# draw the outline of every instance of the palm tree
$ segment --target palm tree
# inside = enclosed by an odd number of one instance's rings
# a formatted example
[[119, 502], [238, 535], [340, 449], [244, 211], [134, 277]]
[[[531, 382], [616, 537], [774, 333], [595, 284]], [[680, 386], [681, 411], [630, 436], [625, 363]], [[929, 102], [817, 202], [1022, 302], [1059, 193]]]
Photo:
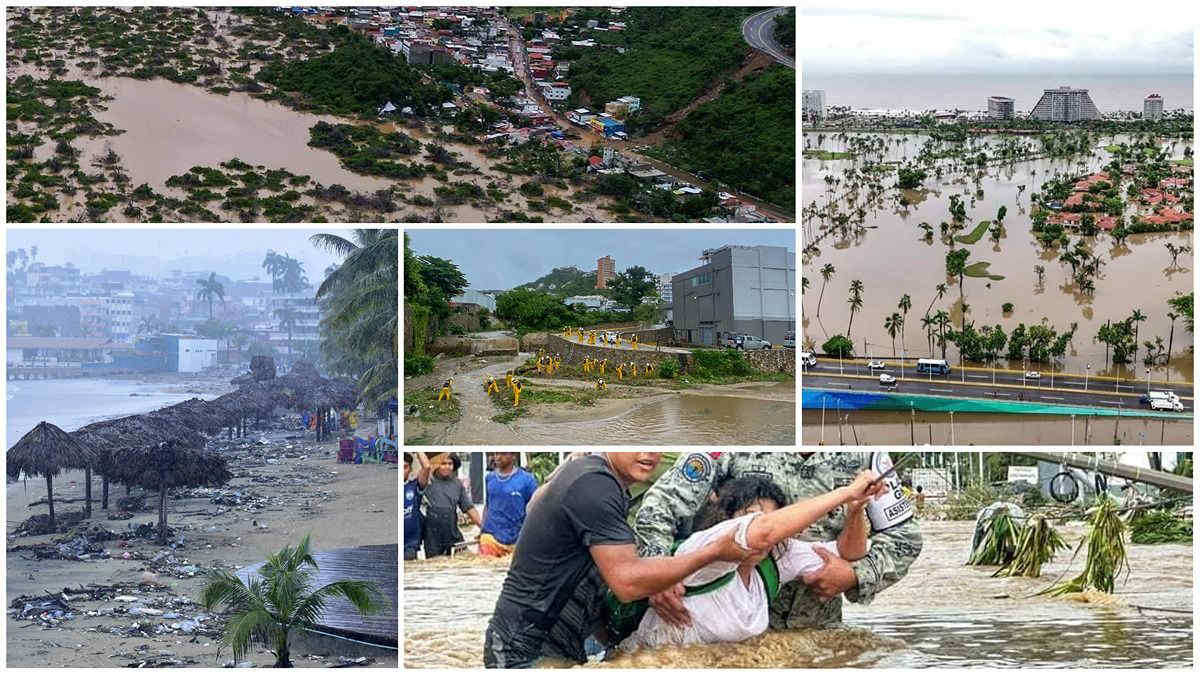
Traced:
[[1134, 356], [1136, 356], [1138, 348], [1138, 337], [1140, 325], [1140, 322], [1145, 321], [1148, 317], [1139, 309], [1135, 309], [1131, 314], [1130, 319], [1134, 324], [1135, 333], [1134, 344]]
[[823, 281], [821, 292], [819, 296], [818, 305], [816, 315], [819, 317], [821, 302], [823, 298], [823, 294], [828, 281], [833, 277], [836, 271], [834, 265], [826, 263], [819, 271], [822, 277]]
[[937, 283], [935, 290], [935, 295], [926, 311], [927, 316], [930, 312], [934, 303], [939, 300], [942, 299], [947, 291], [947, 286], [943, 283]]
[[945, 359], [946, 351], [945, 328], [951, 325], [951, 320], [949, 314], [944, 310], [939, 310], [934, 316], [935, 322], [937, 326], [939, 334], [938, 342], [941, 347], [942, 359]]
[[288, 356], [291, 357], [292, 353], [292, 338], [293, 332], [296, 327], [299, 316], [295, 309], [288, 307], [282, 307], [275, 310], [274, 314], [279, 320], [280, 328], [287, 331], [288, 341]]
[[931, 358], [933, 355], [932, 331], [936, 321], [928, 314], [925, 314], [921, 320], [922, 329], [925, 330], [927, 337], [927, 347]]
[[398, 235], [395, 229], [356, 229], [352, 240], [334, 234], [317, 234], [310, 238], [311, 242], [344, 257], [342, 263], [327, 275], [316, 291], [316, 297], [324, 309], [321, 326], [322, 350], [326, 361], [334, 371], [357, 377], [363, 402], [370, 406], [383, 403], [396, 396], [398, 385], [398, 280], [399, 274]]
[[911, 307], [912, 303], [909, 294], [903, 294], [899, 300], [898, 307], [903, 313], [903, 319], [901, 336], [902, 338], [902, 346], [906, 347], [904, 332], [904, 327], [907, 322], [907, 313]]
[[847, 332], [847, 337], [850, 337], [852, 324], [855, 312], [862, 308], [863, 302], [862, 296], [863, 286], [861, 280], [852, 280], [850, 287], [850, 294], [848, 301], [851, 310], [850, 315]]
[[213, 301], [214, 297], [219, 298], [224, 306], [224, 289], [222, 284], [216, 279], [215, 272], [210, 272], [210, 276], [207, 280], [199, 279], [195, 282], [200, 286], [196, 294], [196, 298], [203, 301], [207, 299], [209, 310], [209, 319], [213, 320]]
[[893, 357], [896, 358], [895, 338], [898, 331], [902, 329], [904, 321], [899, 312], [893, 312], [890, 316], [885, 317], [884, 326], [885, 329], [891, 337], [893, 349]]
[[1168, 312], [1167, 315], [1171, 322], [1168, 344], [1166, 364], [1169, 366], [1170, 359], [1173, 343], [1174, 322], [1179, 318], [1179, 314], [1172, 312]]
[[319, 568], [310, 550], [310, 537], [306, 535], [297, 547], [286, 546], [268, 558], [261, 569], [261, 577], [251, 576], [247, 582], [225, 569], [216, 569], [210, 573], [208, 581], [201, 593], [201, 604], [210, 611], [223, 604], [232, 614], [223, 638], [232, 650], [235, 661], [241, 661], [254, 645], [263, 645], [276, 656], [275, 667], [293, 667], [290, 657], [289, 637], [292, 630], [313, 629], [322, 614], [329, 599], [342, 596], [364, 616], [381, 611], [383, 602], [375, 585], [369, 582], [345, 580], [333, 582], [312, 590], [313, 572]]

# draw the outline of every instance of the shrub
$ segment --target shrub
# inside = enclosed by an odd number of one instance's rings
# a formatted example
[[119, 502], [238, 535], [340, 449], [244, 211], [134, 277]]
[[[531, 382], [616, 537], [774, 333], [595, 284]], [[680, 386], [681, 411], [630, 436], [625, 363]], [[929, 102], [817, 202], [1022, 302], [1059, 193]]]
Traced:
[[661, 361], [658, 365], [658, 377], [666, 379], [674, 379], [678, 373], [679, 369], [678, 361], [671, 359]]
[[404, 362], [404, 373], [406, 377], [420, 375], [432, 372], [433, 368], [433, 361], [432, 357], [411, 355], [406, 355]]
[[1010, 302], [1006, 302], [1002, 304], [1002, 311], [1007, 314], [1012, 312], [1014, 308], [1014, 304]]

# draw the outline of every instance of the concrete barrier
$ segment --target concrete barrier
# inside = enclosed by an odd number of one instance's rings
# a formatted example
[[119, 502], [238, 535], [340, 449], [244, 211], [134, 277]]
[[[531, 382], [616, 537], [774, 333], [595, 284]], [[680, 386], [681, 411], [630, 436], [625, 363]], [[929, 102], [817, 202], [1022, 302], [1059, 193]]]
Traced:
[[518, 343], [516, 339], [511, 337], [504, 337], [481, 339], [474, 339], [467, 337], [438, 337], [427, 347], [427, 352], [432, 355], [439, 354], [489, 356], [487, 355], [516, 355], [518, 351]]

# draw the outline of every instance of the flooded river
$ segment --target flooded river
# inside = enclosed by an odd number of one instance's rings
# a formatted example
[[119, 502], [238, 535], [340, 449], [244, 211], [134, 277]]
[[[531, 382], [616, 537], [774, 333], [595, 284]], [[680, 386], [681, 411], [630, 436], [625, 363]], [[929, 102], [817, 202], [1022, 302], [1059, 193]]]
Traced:
[[[1076, 418], [1073, 422], [1068, 416], [969, 413], [955, 413], [953, 423], [953, 445], [1072, 445], [1098, 444], [1111, 445], [1115, 434], [1122, 445], [1191, 445], [1195, 439], [1192, 419], [1176, 421], [1121, 417]], [[821, 410], [802, 410], [802, 439], [805, 444], [846, 445], [868, 444], [927, 445], [952, 445], [950, 422], [948, 413], [893, 411], [856, 411], [843, 416], [840, 426], [837, 413], [827, 410], [822, 431]]]
[[[844, 626], [822, 630], [771, 632], [745, 643], [643, 651], [620, 655], [603, 666], [661, 668], [946, 667], [1098, 667], [1184, 668], [1192, 666], [1192, 548], [1178, 545], [1129, 546], [1132, 574], [1113, 596], [1053, 599], [1035, 595], [1073, 567], [1067, 554], [1044, 568], [1042, 579], [991, 578], [992, 568], [965, 568], [973, 522], [923, 522], [924, 550], [903, 581], [879, 594], [871, 606], [846, 605]], [[481, 667], [484, 632], [505, 574], [506, 563], [466, 554], [455, 558], [404, 563], [404, 602], [405, 667]], [[1082, 525], [1059, 528], [1073, 548], [1085, 531]]]
[[[1164, 244], [1192, 245], [1192, 232], [1135, 234], [1119, 246], [1108, 236], [1085, 238], [1105, 262], [1092, 297], [1079, 292], [1068, 265], [1057, 262], [1058, 252], [1047, 253], [1031, 233], [1030, 195], [1056, 172], [1075, 174], [1096, 170], [1111, 159], [1102, 147], [1087, 161], [1041, 159], [991, 167], [980, 184], [985, 196], [975, 199], [975, 184], [963, 181], [961, 172], [949, 172], [940, 180], [931, 175], [923, 182], [928, 192], [909, 192], [910, 206], [899, 206], [889, 198], [884, 208], [867, 211], [864, 233], [844, 239], [835, 235], [821, 240], [819, 254], [804, 257], [805, 274], [812, 286], [804, 295], [803, 330], [819, 347], [829, 335], [846, 333], [850, 315], [847, 300], [851, 280], [860, 279], [864, 286], [862, 308], [855, 312], [852, 334], [858, 356], [864, 348], [873, 356], [892, 356], [892, 340], [884, 327], [884, 318], [896, 311], [901, 294], [910, 294], [912, 304], [903, 333], [895, 338], [897, 353], [906, 344], [908, 357], [927, 356], [927, 341], [920, 322], [940, 282], [950, 287], [944, 298], [935, 301], [931, 313], [945, 308], [957, 328], [963, 316], [956, 281], [946, 278], [944, 261], [947, 250], [937, 231], [940, 223], [951, 219], [948, 209], [950, 194], [962, 194], [968, 217], [965, 235], [982, 220], [994, 220], [1001, 205], [1007, 206], [1003, 235], [997, 243], [987, 235], [971, 246], [969, 262], [989, 261], [989, 272], [1005, 279], [964, 278], [967, 319], [978, 325], [1001, 323], [1009, 333], [1020, 321], [1029, 326], [1045, 318], [1061, 332], [1073, 322], [1080, 324], [1060, 369], [1081, 374], [1090, 362], [1093, 373], [1117, 373], [1111, 368], [1105, 371], [1105, 345], [1092, 339], [1106, 320], [1121, 320], [1140, 308], [1148, 318], [1140, 324], [1139, 343], [1160, 336], [1167, 342], [1171, 328], [1166, 301], [1171, 295], [1192, 290], [1192, 254], [1181, 255], [1175, 267]], [[852, 161], [805, 159], [803, 203], [822, 205], [846, 191], [846, 184], [830, 188], [824, 177], [839, 178]], [[881, 157], [888, 160], [913, 159], [928, 136], [912, 134], [870, 134], [888, 140]], [[1192, 357], [1185, 353], [1192, 336], [1176, 321], [1170, 379], [1192, 379]], [[805, 134], [806, 145], [833, 151], [848, 151], [848, 143], [828, 133], [821, 135]], [[819, 319], [815, 308], [823, 281], [817, 270], [828, 263], [837, 270], [825, 289]], [[1173, 157], [1181, 157], [1189, 142], [1166, 146]], [[923, 240], [922, 221], [934, 227], [933, 240]], [[815, 219], [804, 231], [813, 235], [821, 234]], [[1034, 265], [1045, 267], [1045, 278], [1039, 284]], [[997, 145], [1003, 137], [989, 136], [978, 139]], [[1129, 139], [1103, 137], [1100, 146]], [[957, 360], [957, 350], [951, 344], [947, 358]], [[1003, 303], [1014, 304], [1012, 313], [1002, 312]], [[883, 184], [894, 183], [894, 175], [882, 179]], [[1036, 138], [1017, 137], [1036, 145]], [[1166, 377], [1160, 366], [1156, 377]], [[1145, 375], [1138, 358], [1138, 373]], [[1017, 185], [1027, 186], [1019, 195]]]

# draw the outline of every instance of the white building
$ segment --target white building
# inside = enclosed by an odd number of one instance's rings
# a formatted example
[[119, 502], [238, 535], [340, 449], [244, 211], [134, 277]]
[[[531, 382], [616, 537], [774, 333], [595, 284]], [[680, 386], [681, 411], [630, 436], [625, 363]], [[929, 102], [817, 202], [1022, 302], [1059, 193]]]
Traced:
[[214, 339], [205, 339], [186, 337], [177, 337], [177, 365], [176, 372], [185, 373], [199, 372], [214, 365], [221, 341]]
[[586, 108], [579, 108], [568, 113], [568, 120], [572, 123], [581, 126], [587, 125], [588, 121], [596, 116]]
[[825, 118], [825, 92], [822, 90], [803, 90], [802, 95], [802, 115], [803, 119], [813, 121]]
[[1163, 112], [1163, 102], [1162, 97], [1158, 94], [1150, 94], [1144, 100], [1143, 119], [1147, 121], [1161, 121]]
[[319, 333], [320, 313], [312, 289], [300, 293], [273, 295], [271, 299], [271, 327], [269, 338], [270, 343], [283, 354], [288, 354], [288, 330], [280, 317], [280, 310], [290, 310], [295, 318], [294, 324], [291, 328], [291, 354], [303, 353], [308, 343], [319, 343], [320, 339]]
[[128, 291], [119, 291], [105, 299], [109, 323], [110, 335], [115, 342], [128, 343], [132, 342], [134, 332], [137, 326], [133, 308], [134, 294]]
[[673, 273], [664, 273], [657, 276], [657, 290], [660, 296], [661, 304], [670, 305], [673, 299], [672, 282]]
[[640, 110], [640, 98], [628, 95], [617, 98], [616, 102], [625, 104], [627, 106], [630, 113]]
[[988, 98], [988, 112], [987, 117], [991, 119], [1014, 119], [1014, 99], [1002, 96], [992, 96]]
[[1087, 89], [1073, 89], [1068, 86], [1062, 86], [1056, 89], [1045, 89], [1041, 98], [1030, 113], [1030, 118], [1048, 121], [1065, 122], [1073, 122], [1085, 120], [1095, 120], [1100, 118], [1099, 111], [1090, 97]]
[[542, 85], [542, 90], [543, 94], [548, 101], [562, 101], [567, 99], [571, 93], [571, 89], [568, 83], [549, 82]]
[[609, 299], [601, 295], [586, 295], [582, 296], [572, 296], [564, 299], [564, 304], [569, 306], [577, 304], [581, 304], [591, 309], [605, 309], [611, 302]]

